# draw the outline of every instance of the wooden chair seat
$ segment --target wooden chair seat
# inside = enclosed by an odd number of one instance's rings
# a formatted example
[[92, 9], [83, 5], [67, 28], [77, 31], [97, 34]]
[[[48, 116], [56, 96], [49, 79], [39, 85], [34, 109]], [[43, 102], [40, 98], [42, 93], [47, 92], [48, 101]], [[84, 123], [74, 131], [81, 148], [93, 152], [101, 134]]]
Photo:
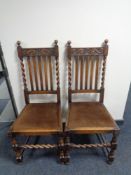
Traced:
[[80, 133], [101, 133], [110, 132], [114, 130], [118, 130], [118, 128], [116, 124], [112, 118], [110, 114], [107, 110], [105, 106], [101, 103], [95, 102], [74, 102], [70, 104], [69, 105], [69, 111], [67, 127], [69, 131], [72, 131]]
[[33, 103], [25, 106], [25, 107], [22, 111], [17, 119], [12, 126], [12, 130], [11, 128], [12, 133], [15, 133], [21, 135], [42, 135], [48, 133], [53, 133], [61, 131], [60, 118], [60, 108], [59, 104], [55, 103]]

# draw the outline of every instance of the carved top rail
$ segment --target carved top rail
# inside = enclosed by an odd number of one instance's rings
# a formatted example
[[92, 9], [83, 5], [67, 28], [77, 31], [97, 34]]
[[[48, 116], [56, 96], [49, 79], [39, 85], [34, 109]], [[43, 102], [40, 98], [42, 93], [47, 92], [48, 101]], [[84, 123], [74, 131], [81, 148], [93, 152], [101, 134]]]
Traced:
[[30, 57], [36, 56], [34, 57], [41, 56], [56, 56], [56, 52], [55, 52], [54, 48], [36, 48], [38, 49], [34, 48], [30, 48], [26, 49], [28, 48], [24, 48], [23, 47], [22, 52], [23, 57], [28, 56], [26, 57], [32, 56]]
[[[58, 52], [55, 47], [51, 48], [22, 48], [21, 46], [21, 52], [17, 53], [20, 54], [19, 57], [32, 57], [47, 56], [54, 56], [58, 57], [58, 55], [59, 57]], [[17, 43], [17, 44], [19, 48], [21, 43], [19, 40]], [[56, 39], [54, 43], [55, 45], [56, 47], [58, 42]]]
[[79, 55], [82, 56], [82, 55], [87, 56], [95, 55], [99, 55], [99, 56], [104, 54], [104, 49], [101, 47], [96, 47], [92, 48], [72, 48], [71, 51], [71, 55], [74, 56], [78, 55], [77, 56]]

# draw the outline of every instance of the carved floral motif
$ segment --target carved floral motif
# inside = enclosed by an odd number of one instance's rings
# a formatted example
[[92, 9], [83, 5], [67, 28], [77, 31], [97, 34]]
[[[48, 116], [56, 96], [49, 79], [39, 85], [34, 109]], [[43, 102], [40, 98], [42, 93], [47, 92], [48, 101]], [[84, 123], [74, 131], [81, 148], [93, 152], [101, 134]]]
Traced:
[[55, 52], [54, 48], [39, 48], [35, 49], [31, 48], [33, 49], [22, 49], [23, 55], [24, 56], [55, 56]]
[[98, 48], [100, 47], [96, 48], [74, 48], [70, 49], [72, 50], [72, 56], [79, 55], [103, 55], [103, 51], [104, 51], [102, 47]]

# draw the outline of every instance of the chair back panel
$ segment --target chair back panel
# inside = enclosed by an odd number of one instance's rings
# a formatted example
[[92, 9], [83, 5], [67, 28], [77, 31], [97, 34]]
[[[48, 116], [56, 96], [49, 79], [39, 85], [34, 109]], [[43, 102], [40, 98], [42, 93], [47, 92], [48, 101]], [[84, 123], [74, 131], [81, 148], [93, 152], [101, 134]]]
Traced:
[[98, 56], [76, 56], [72, 57], [72, 63], [71, 67], [72, 71], [72, 89], [75, 90], [98, 90], [98, 81], [99, 77], [98, 77], [100, 70], [100, 66], [102, 61], [100, 57]]
[[20, 46], [20, 42], [17, 42], [18, 48], [17, 46], [18, 55], [20, 59], [22, 74], [24, 85], [24, 92], [29, 95], [30, 94], [57, 94], [59, 100], [60, 93], [59, 84], [59, 61], [58, 48], [57, 41], [55, 41], [55, 44], [53, 48], [23, 48]]
[[[69, 91], [69, 101], [71, 101], [71, 94], [74, 93], [98, 93], [103, 94], [102, 92], [104, 91], [104, 87], [105, 71], [106, 59], [108, 52], [108, 44], [107, 46], [108, 41], [106, 39], [102, 47], [82, 48], [73, 48], [72, 49], [71, 44], [70, 40], [67, 44], [68, 67], [68, 71]], [[102, 96], [100, 101], [103, 101]]]
[[53, 87], [53, 79], [55, 79], [55, 76], [53, 76], [53, 71], [55, 68], [53, 61], [54, 57], [50, 56], [40, 56], [36, 57], [29, 57], [25, 58], [25, 64], [29, 65], [28, 66], [27, 69], [28, 67], [27, 73], [29, 74], [29, 78], [30, 82], [28, 86], [29, 87], [30, 85], [30, 90], [32, 91], [39, 90], [43, 91], [44, 90], [52, 90], [50, 91], [56, 90], [56, 87]]

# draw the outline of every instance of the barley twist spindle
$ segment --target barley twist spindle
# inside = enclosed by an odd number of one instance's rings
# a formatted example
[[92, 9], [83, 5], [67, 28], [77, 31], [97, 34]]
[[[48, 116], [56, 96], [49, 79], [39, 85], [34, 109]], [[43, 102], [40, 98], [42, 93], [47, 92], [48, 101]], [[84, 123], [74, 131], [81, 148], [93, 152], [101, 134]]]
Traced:
[[102, 72], [101, 85], [101, 89], [105, 88], [104, 87], [105, 78], [106, 64], [106, 60], [108, 53], [108, 47], [107, 43], [108, 45], [108, 41], [107, 38], [104, 42], [103, 46], [104, 50], [104, 55], [102, 68]]
[[59, 60], [58, 56], [59, 58], [58, 53], [58, 44], [57, 46], [58, 42], [56, 39], [54, 42], [55, 43], [56, 55], [56, 77], [57, 85], [57, 89], [59, 89], [59, 82], [60, 84], [59, 79]]
[[71, 89], [71, 79], [72, 81], [71, 74], [71, 41], [69, 41], [67, 42], [67, 46], [69, 50], [68, 54], [69, 52], [68, 59], [68, 71], [69, 85], [69, 89]]
[[21, 42], [19, 41], [17, 41], [17, 45], [18, 55], [20, 60], [20, 64], [22, 73], [23, 82], [24, 86], [24, 90], [27, 90], [27, 86], [26, 79], [25, 70], [23, 61], [22, 50], [21, 45], [20, 47]]

